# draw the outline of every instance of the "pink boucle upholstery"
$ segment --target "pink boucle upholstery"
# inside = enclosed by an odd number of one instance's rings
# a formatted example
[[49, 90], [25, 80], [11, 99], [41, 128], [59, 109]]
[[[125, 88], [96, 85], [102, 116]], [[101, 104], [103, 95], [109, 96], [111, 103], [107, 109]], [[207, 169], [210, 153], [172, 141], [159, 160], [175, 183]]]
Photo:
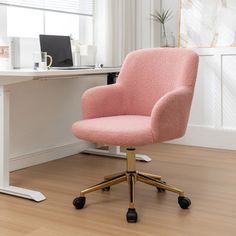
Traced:
[[155, 105], [152, 111], [151, 118], [151, 125], [153, 133], [154, 139], [159, 142], [168, 140], [178, 138], [184, 135], [187, 125], [189, 114], [192, 98], [192, 91], [189, 87], [183, 86], [169, 92], [162, 97]]
[[124, 94], [122, 88], [124, 87], [117, 85], [119, 84], [114, 84], [114, 85], [94, 87], [86, 91], [85, 92], [82, 97], [82, 105], [84, 117], [86, 119], [108, 116], [112, 116], [125, 114], [125, 99], [122, 94]]
[[153, 139], [151, 127], [151, 121], [150, 117], [146, 116], [122, 115], [124, 116], [116, 116], [104, 117], [93, 119], [85, 120], [77, 122], [73, 125], [72, 130], [75, 134], [79, 129], [80, 133], [80, 138], [86, 140], [92, 140], [93, 142], [113, 145], [124, 146], [138, 146], [146, 144], [153, 143]]
[[198, 65], [198, 57], [196, 53], [186, 49], [178, 49], [162, 48], [160, 49], [144, 49], [133, 52], [128, 55], [125, 60], [122, 67], [116, 84], [108, 86], [102, 86], [93, 88], [86, 91], [82, 98], [82, 107], [84, 116], [84, 120], [75, 123], [72, 130], [76, 137], [90, 141], [105, 144], [124, 146], [138, 146], [150, 143], [159, 142], [178, 138], [184, 135], [187, 125], [192, 100]]

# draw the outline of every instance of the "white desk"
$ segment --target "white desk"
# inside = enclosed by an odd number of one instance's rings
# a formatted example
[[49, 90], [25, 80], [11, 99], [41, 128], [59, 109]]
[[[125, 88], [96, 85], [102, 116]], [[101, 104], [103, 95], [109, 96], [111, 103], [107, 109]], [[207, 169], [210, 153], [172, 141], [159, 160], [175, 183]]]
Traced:
[[107, 74], [118, 73], [120, 70], [120, 68], [99, 68], [95, 69], [91, 69], [69, 70], [59, 70], [37, 71], [28, 69], [22, 70], [10, 70], [0, 71], [0, 86], [2, 86], [16, 83], [29, 81], [33, 80], [48, 79], [57, 79], [78, 78], [79, 76], [88, 75], [98, 75]]
[[[0, 71], [0, 192], [3, 193], [17, 196], [34, 200], [38, 202], [47, 199], [42, 193], [31, 190], [20, 188], [14, 186], [10, 186], [9, 163], [9, 98], [9, 94], [5, 87], [7, 85], [23, 82], [35, 80], [52, 79], [72, 79], [74, 78], [79, 79], [80, 76], [89, 75], [98, 75], [107, 74], [109, 79], [112, 81], [112, 75], [119, 72], [119, 68], [101, 68], [97, 69], [92, 69], [70, 70], [55, 70], [45, 71], [23, 70], [12, 70]], [[111, 146], [108, 151], [93, 149], [85, 150], [86, 153], [93, 153], [99, 155], [122, 157], [125, 157], [125, 154], [120, 152], [120, 147], [115, 147]], [[144, 155], [139, 155], [138, 158], [140, 160], [149, 161], [151, 160], [148, 156]]]

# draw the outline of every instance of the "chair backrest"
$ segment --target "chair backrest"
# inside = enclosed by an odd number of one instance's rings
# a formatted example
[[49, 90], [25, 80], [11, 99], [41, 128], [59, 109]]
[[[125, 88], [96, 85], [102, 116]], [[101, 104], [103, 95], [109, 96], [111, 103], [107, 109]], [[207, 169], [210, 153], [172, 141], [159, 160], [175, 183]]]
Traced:
[[154, 48], [150, 49], [143, 49], [132, 52], [127, 56], [124, 62], [119, 76], [117, 82], [125, 91], [126, 114], [139, 115], [150, 115], [153, 107], [160, 98], [168, 92], [173, 90], [181, 86], [187, 86], [192, 88], [192, 92], [194, 87], [196, 78], [198, 63], [198, 58], [197, 54], [190, 50], [177, 48]]

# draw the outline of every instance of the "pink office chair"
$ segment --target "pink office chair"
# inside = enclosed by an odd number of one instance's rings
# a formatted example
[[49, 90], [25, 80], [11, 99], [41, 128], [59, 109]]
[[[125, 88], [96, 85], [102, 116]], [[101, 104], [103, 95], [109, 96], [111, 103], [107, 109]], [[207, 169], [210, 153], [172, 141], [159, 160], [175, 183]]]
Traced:
[[72, 127], [72, 131], [76, 137], [89, 141], [101, 144], [123, 146], [127, 147], [127, 168], [124, 172], [106, 176], [104, 181], [80, 192], [80, 197], [74, 199], [73, 203], [76, 209], [82, 209], [85, 204], [85, 194], [101, 189], [105, 191], [109, 191], [111, 186], [126, 181], [128, 182], [130, 191], [130, 201], [128, 211], [126, 216], [128, 222], [137, 222], [137, 214], [134, 203], [134, 187], [136, 181], [140, 181], [149, 185], [155, 186], [159, 192], [167, 190], [179, 194], [178, 201], [181, 208], [186, 209], [190, 206], [191, 202], [189, 198], [185, 197], [183, 191], [167, 184], [161, 180], [161, 176], [150, 174], [140, 172], [136, 170], [135, 147], [175, 139], [184, 135], [187, 125], [193, 95], [197, 72], [198, 64], [198, 55], [190, 50], [184, 49], [176, 49], [163, 48], [159, 49], [144, 49], [133, 52], [128, 55], [125, 60], [122, 67], [116, 84], [107, 86], [103, 86], [92, 88], [86, 91], [82, 98], [82, 104], [84, 120], [76, 122]]

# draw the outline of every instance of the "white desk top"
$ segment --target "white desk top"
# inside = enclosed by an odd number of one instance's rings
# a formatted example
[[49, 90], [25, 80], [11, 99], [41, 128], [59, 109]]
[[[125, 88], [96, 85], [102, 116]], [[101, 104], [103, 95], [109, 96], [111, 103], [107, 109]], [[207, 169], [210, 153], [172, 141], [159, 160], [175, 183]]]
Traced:
[[89, 69], [67, 70], [54, 70], [40, 71], [36, 71], [32, 69], [12, 70], [10, 70], [0, 71], [0, 86], [3, 85], [7, 85], [26, 81], [44, 79], [68, 78], [78, 77], [78, 76], [99, 75], [111, 73], [115, 73], [120, 71], [120, 68], [116, 67], [112, 68], [103, 68]]

